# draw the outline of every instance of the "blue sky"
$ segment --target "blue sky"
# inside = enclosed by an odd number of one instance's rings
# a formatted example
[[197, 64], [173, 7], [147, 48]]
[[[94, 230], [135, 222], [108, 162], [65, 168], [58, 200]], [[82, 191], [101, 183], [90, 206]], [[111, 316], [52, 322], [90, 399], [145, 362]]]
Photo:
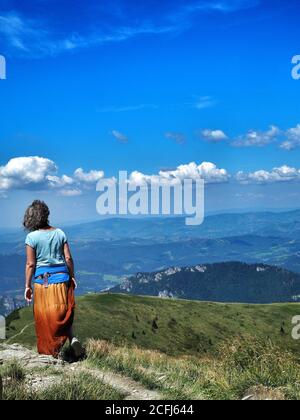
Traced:
[[[207, 209], [211, 211], [238, 208], [287, 208], [300, 207], [300, 125], [299, 104], [300, 82], [291, 77], [292, 57], [300, 54], [299, 2], [295, 0], [193, 0], [183, 1], [125, 0], [84, 2], [61, 0], [0, 0], [0, 53], [7, 59], [7, 80], [0, 80], [1, 117], [0, 134], [1, 145], [0, 164], [0, 207], [3, 226], [18, 224], [24, 206], [34, 197], [43, 197], [53, 206], [56, 221], [96, 218], [94, 181], [104, 174], [108, 177], [116, 176], [119, 170], [138, 171], [146, 175], [156, 175], [161, 170], [170, 170], [195, 162], [197, 174], [203, 174], [202, 162], [214, 163], [215, 167], [205, 173], [207, 184]], [[220, 170], [225, 170], [228, 177], [217, 179]], [[73, 172], [82, 167], [82, 172]]]

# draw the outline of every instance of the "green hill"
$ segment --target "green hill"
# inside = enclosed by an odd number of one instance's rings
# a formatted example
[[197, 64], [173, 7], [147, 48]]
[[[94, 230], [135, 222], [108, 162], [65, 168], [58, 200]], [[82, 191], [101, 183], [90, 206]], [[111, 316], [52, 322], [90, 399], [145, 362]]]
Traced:
[[[106, 340], [117, 345], [135, 345], [141, 348], [158, 350], [171, 355], [179, 355], [212, 354], [223, 341], [237, 339], [253, 337], [271, 341], [281, 348], [299, 352], [299, 343], [291, 338], [292, 318], [300, 313], [300, 304], [249, 305], [235, 304], [219, 304], [215, 303], [164, 299], [147, 297], [107, 294], [92, 294], [77, 299], [77, 307], [75, 327], [76, 334], [83, 340], [90, 338]], [[8, 340], [11, 344], [16, 342], [31, 347], [35, 346], [35, 339], [32, 308], [26, 308], [13, 312], [7, 319], [7, 330]]]

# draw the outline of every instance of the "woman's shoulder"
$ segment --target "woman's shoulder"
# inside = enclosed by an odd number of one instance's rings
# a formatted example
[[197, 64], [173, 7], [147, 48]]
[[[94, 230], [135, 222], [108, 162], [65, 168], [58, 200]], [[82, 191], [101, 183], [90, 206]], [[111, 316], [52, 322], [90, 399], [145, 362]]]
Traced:
[[28, 233], [25, 240], [25, 244], [31, 246], [31, 247], [35, 247], [36, 243], [37, 236], [36, 233], [38, 231], [33, 231]]
[[30, 238], [28, 239], [36, 237], [38, 235], [38, 231], [32, 231], [28, 233], [26, 237], [26, 238]]
[[46, 230], [37, 230], [30, 232], [27, 234], [27, 238], [38, 238], [43, 236], [43, 234], [55, 233], [59, 235], [60, 236], [66, 236], [65, 232], [62, 229], [58, 228], [54, 228], [53, 226], [53, 228]]
[[65, 232], [60, 228], [55, 228], [55, 230], [58, 234], [63, 235], [65, 235]]
[[55, 231], [59, 236], [60, 237], [66, 242], [67, 242], [67, 237], [65, 233], [62, 229], [58, 228], [56, 228]]

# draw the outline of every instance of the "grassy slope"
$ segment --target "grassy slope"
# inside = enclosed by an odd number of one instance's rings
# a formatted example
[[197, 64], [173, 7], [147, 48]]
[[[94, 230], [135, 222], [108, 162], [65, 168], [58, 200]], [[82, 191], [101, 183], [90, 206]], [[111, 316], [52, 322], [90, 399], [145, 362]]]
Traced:
[[[175, 300], [164, 300], [156, 298], [105, 294], [83, 296], [77, 299], [77, 308], [75, 326], [76, 334], [83, 340], [90, 338], [106, 340], [117, 344], [134, 345], [147, 349], [154, 349], [173, 355], [213, 353], [220, 342], [236, 337], [251, 336], [266, 339], [270, 338], [274, 344], [278, 345], [284, 349], [288, 349], [298, 352], [300, 343], [291, 339], [292, 317], [300, 313], [300, 308], [299, 304], [253, 305], [232, 305]], [[12, 338], [11, 343], [16, 342], [29, 346], [35, 346], [35, 337], [33, 323], [32, 308], [26, 308], [13, 313], [8, 320], [8, 339]], [[13, 337], [27, 326], [23, 333], [18, 336]]]
[[255, 399], [280, 400], [284, 399], [300, 400], [300, 374], [298, 357], [273, 345], [270, 341], [264, 342], [253, 338], [247, 340], [235, 339], [222, 344], [214, 356], [210, 355], [173, 357], [157, 352], [141, 349], [137, 347], [123, 347], [115, 346], [105, 341], [88, 340], [87, 348], [88, 358], [86, 363], [97, 368], [113, 370], [131, 378], [149, 388], [156, 390], [165, 398], [169, 400], [207, 400], [239, 400], [248, 395], [255, 395]]

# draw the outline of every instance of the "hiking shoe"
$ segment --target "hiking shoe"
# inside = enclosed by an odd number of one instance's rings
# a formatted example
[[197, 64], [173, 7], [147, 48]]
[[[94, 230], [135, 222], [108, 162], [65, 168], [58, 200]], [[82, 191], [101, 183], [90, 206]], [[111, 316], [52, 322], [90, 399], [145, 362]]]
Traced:
[[73, 338], [71, 344], [71, 348], [73, 349], [75, 357], [79, 359], [79, 358], [84, 356], [85, 352], [85, 351], [79, 340], [77, 338]]

